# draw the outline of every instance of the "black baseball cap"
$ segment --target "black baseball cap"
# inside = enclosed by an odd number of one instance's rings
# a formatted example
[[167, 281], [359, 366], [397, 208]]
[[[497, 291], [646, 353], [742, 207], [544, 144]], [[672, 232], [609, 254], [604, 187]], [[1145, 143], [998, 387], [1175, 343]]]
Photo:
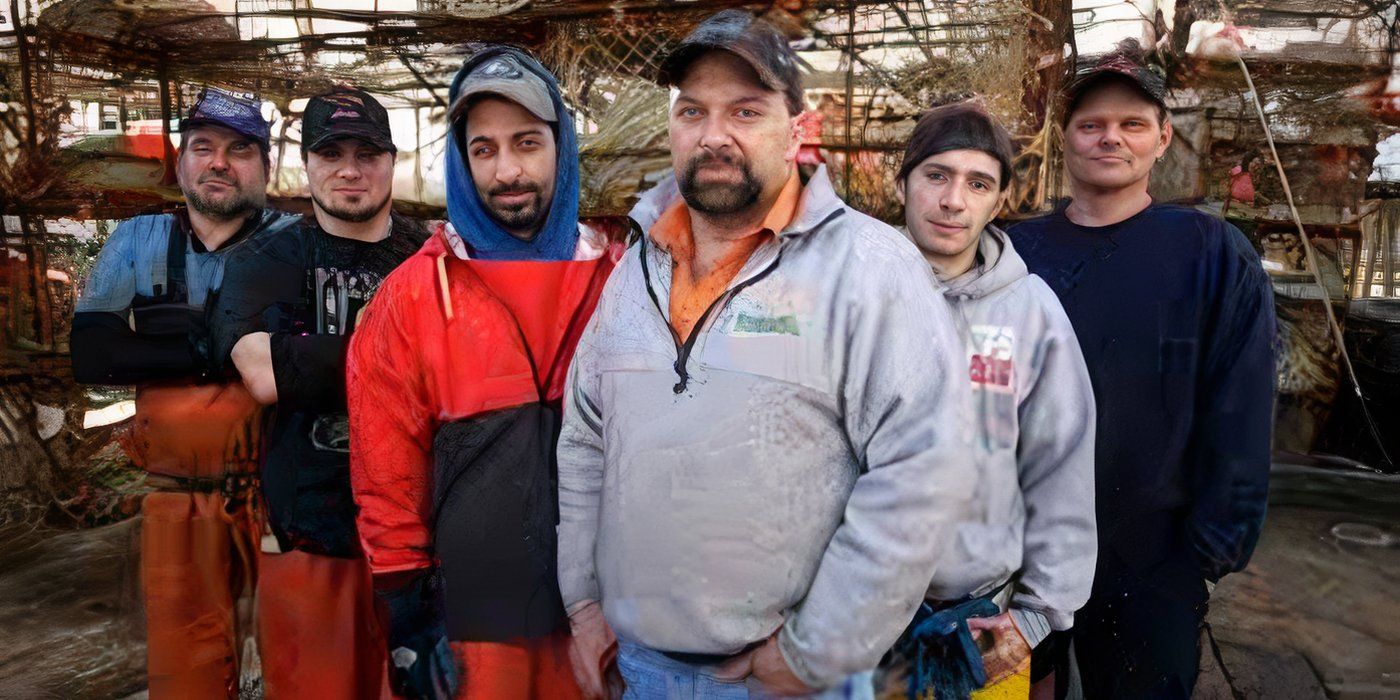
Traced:
[[738, 56], [754, 68], [760, 80], [766, 87], [784, 94], [789, 108], [794, 115], [803, 110], [803, 91], [797, 56], [786, 40], [772, 24], [743, 9], [726, 9], [702, 21], [662, 62], [656, 82], [664, 86], [676, 86], [683, 77], [689, 64], [703, 53], [716, 49], [730, 52]]
[[338, 87], [331, 92], [313, 97], [309, 100], [303, 113], [302, 132], [302, 155], [316, 150], [333, 140], [343, 138], [355, 138], [384, 150], [397, 153], [392, 138], [387, 111], [374, 97], [360, 89], [348, 87]]
[[1166, 87], [1165, 78], [1146, 64], [1123, 51], [1116, 51], [1105, 55], [1087, 68], [1080, 70], [1065, 88], [1066, 116], [1080, 101], [1086, 92], [1106, 81], [1115, 80], [1128, 83], [1136, 88], [1150, 101], [1162, 109], [1166, 109]]

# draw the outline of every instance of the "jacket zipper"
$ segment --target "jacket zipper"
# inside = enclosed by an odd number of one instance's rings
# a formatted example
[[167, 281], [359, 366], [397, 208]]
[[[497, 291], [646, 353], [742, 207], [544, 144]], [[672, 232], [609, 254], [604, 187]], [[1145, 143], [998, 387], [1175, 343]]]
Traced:
[[651, 284], [646, 251], [648, 242], [644, 233], [640, 236], [639, 255], [646, 288], [651, 299], [671, 335], [677, 351], [677, 360], [672, 364], [679, 380], [673, 387], [673, 393], [682, 394], [688, 386], [689, 376], [687, 366], [690, 355], [710, 316], [717, 309], [722, 311], [731, 299], [744, 289], [764, 279], [777, 267], [781, 259], [782, 251], [781, 244], [773, 260], [762, 270], [732, 287], [710, 304], [696, 322], [687, 338], [683, 341], [668, 319]]

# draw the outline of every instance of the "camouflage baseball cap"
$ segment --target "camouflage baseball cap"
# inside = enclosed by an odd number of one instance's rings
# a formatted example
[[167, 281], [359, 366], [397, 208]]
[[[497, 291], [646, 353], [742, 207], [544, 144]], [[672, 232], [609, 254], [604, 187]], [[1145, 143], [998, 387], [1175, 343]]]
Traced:
[[1078, 103], [1086, 92], [1106, 80], [1123, 80], [1135, 86], [1142, 94], [1159, 107], [1166, 108], [1166, 98], [1167, 90], [1164, 76], [1143, 62], [1123, 51], [1116, 51], [1105, 55], [1087, 68], [1080, 70], [1066, 87], [1064, 92], [1068, 105], [1072, 106]]
[[730, 52], [741, 58], [753, 68], [764, 86], [783, 94], [793, 115], [803, 111], [803, 85], [796, 54], [774, 25], [743, 9], [727, 9], [712, 15], [695, 28], [662, 62], [657, 81], [664, 86], [675, 86], [682, 80], [688, 65], [705, 52], [718, 49]]

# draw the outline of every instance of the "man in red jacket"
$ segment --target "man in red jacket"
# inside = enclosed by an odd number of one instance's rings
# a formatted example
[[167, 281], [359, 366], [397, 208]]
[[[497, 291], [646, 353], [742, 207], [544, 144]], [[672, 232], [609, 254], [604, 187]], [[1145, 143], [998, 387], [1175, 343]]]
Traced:
[[358, 513], [358, 530], [379, 594], [388, 609], [392, 684], [397, 693], [422, 698], [568, 698], [580, 695], [567, 657], [567, 629], [556, 577], [554, 453], [560, 402], [569, 361], [620, 249], [578, 222], [578, 160], [574, 128], [553, 76], [525, 53], [504, 47], [487, 47], [468, 60], [452, 84], [447, 175], [448, 218], [423, 247], [385, 280], [352, 337], [347, 369], [352, 485]]

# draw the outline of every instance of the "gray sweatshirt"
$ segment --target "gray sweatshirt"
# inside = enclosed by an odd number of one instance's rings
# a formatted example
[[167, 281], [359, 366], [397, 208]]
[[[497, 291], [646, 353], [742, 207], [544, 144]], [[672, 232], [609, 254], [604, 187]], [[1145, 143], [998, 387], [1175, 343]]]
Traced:
[[1074, 331], [1056, 296], [1041, 279], [1030, 274], [1004, 232], [988, 224], [979, 243], [980, 265], [945, 283], [943, 291], [964, 327], [978, 451], [982, 464], [974, 517], [958, 525], [953, 547], [945, 550], [930, 587], [929, 597], [949, 601], [968, 595], [982, 595], [1014, 576], [1009, 606], [1032, 646], [1046, 634], [1045, 621], [1054, 629], [1067, 629], [1090, 594], [1097, 553], [1094, 494], [1095, 405], [1089, 376]]
[[[780, 630], [777, 643], [800, 679], [819, 689], [874, 667], [909, 622], [957, 522], [966, 520], [977, 478], [971, 447], [970, 390], [957, 325], [931, 271], [908, 241], [887, 225], [850, 209], [836, 197], [823, 167], [804, 186], [793, 222], [756, 250], [697, 329], [683, 384], [668, 316], [672, 259], [648, 238], [633, 245], [611, 275], [571, 364], [559, 449], [559, 579], [564, 602], [570, 611], [600, 599], [606, 619], [621, 639], [668, 653], [734, 654]], [[680, 194], [669, 179], [644, 196], [631, 215], [645, 232]]]

